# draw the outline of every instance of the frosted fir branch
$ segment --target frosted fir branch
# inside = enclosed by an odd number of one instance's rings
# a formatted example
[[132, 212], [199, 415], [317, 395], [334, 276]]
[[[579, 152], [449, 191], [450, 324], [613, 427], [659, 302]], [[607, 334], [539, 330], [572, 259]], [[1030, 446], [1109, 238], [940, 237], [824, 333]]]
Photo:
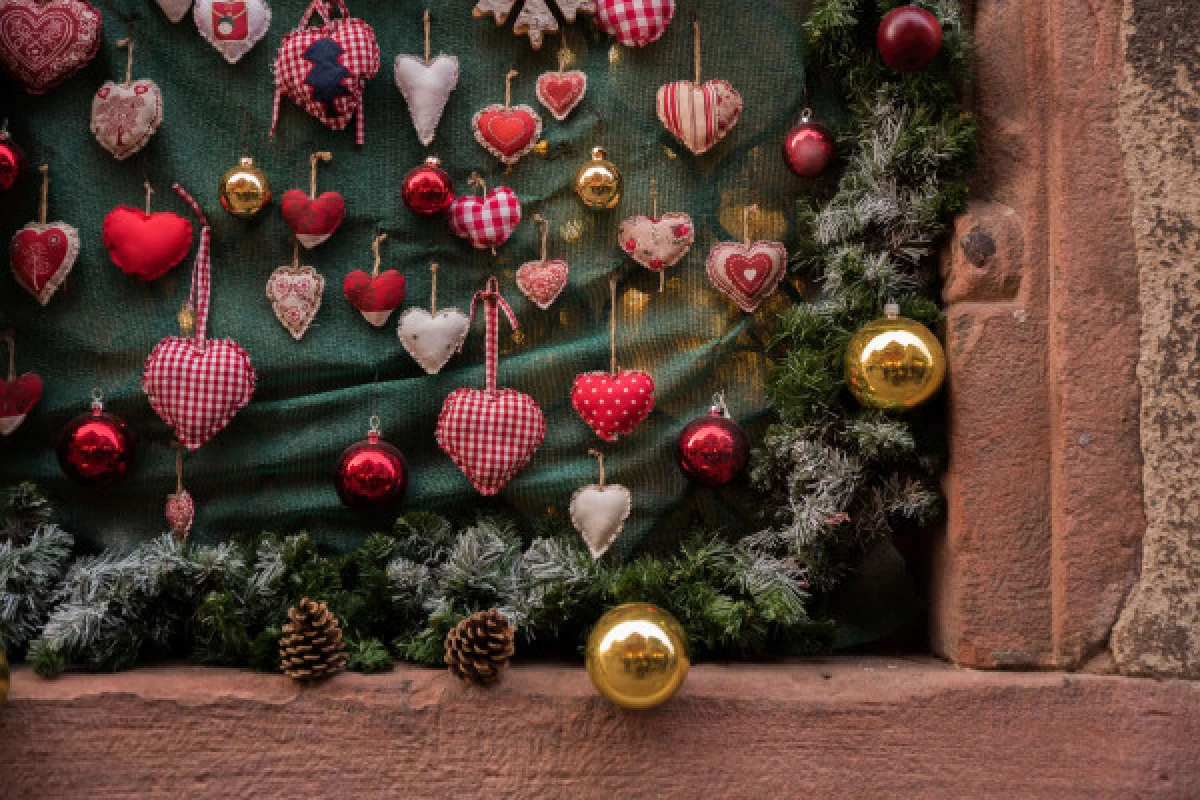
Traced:
[[403, 604], [421, 605], [435, 589], [435, 583], [431, 570], [425, 565], [404, 557], [399, 557], [390, 562], [387, 568], [387, 576], [394, 593], [393, 597], [396, 602]]
[[915, 478], [894, 474], [888, 477], [881, 489], [881, 504], [888, 514], [905, 518], [925, 525], [936, 517], [941, 507], [941, 495], [923, 482]]
[[894, 459], [915, 454], [917, 447], [916, 441], [908, 425], [903, 421], [885, 417], [856, 418], [846, 423], [845, 432], [848, 438], [854, 443], [862, 457], [869, 460]]
[[512, 565], [519, 557], [519, 540], [510, 537], [512, 528], [497, 528], [493, 523], [481, 522], [469, 528], [458, 535], [446, 561], [439, 571], [438, 579], [442, 590], [449, 594], [464, 597], [481, 592], [496, 598], [510, 596], [515, 589]]
[[51, 606], [57, 584], [66, 569], [73, 545], [73, 537], [54, 524], [42, 522], [24, 544], [16, 546], [10, 541], [0, 542], [0, 651], [15, 650], [35, 636], [45, 620]]

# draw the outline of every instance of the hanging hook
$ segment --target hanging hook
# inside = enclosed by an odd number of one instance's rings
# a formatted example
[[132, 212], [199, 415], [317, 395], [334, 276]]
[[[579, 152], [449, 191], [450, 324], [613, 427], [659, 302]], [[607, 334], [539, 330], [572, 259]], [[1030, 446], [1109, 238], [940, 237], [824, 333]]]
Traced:
[[600, 490], [603, 491], [606, 483], [605, 464], [605, 457], [602, 451], [593, 448], [588, 451], [589, 455], [593, 456], [598, 460], [599, 474], [599, 480], [598, 485]]
[[374, 262], [372, 275], [377, 277], [381, 261], [380, 244], [388, 238], [387, 232], [380, 232], [375, 238], [372, 245], [372, 249], [374, 256]]
[[505, 76], [505, 109], [511, 108], [511, 94], [512, 80], [519, 75], [518, 71], [514, 69], [510, 69]]
[[535, 213], [533, 220], [539, 229], [541, 238], [541, 263], [545, 264], [547, 260], [548, 248], [548, 243], [549, 224], [540, 213]]
[[750, 233], [750, 225], [749, 221], [752, 216], [757, 215], [759, 209], [757, 204], [751, 204], [743, 209], [743, 241], [748, 248], [751, 244]]
[[124, 84], [125, 86], [132, 82], [132, 69], [134, 50], [134, 40], [130, 31], [126, 37], [117, 41], [115, 46], [127, 48], [127, 60]]

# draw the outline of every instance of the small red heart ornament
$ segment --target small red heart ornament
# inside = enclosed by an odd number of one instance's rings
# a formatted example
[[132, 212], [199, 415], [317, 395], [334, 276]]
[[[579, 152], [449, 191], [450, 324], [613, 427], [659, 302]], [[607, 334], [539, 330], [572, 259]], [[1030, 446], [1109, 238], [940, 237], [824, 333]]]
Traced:
[[476, 138], [482, 146], [506, 165], [512, 165], [533, 149], [542, 130], [542, 123], [539, 115], [528, 105], [508, 107], [496, 104], [477, 112], [472, 121]]
[[512, 389], [479, 390], [462, 388], [452, 392], [445, 400], [436, 428], [436, 441], [478, 491], [485, 496], [495, 495], [531, 460], [541, 445], [546, 433], [545, 418], [539, 406], [530, 396]]
[[42, 395], [43, 385], [39, 376], [34, 373], [27, 373], [9, 381], [0, 380], [0, 435], [9, 435], [16, 430], [30, 411], [36, 406]]
[[587, 87], [587, 75], [581, 71], [567, 71], [565, 72], [547, 72], [538, 77], [535, 90], [538, 99], [551, 113], [560, 122], [566, 119], [581, 101], [585, 95]]
[[565, 260], [528, 261], [518, 269], [515, 277], [518, 288], [543, 311], [549, 309], [567, 285], [569, 277], [569, 265]]
[[85, 0], [4, 0], [0, 5], [0, 61], [23, 85], [29, 94], [42, 94], [73, 75], [95, 56], [101, 40], [102, 14]]
[[596, 0], [596, 20], [599, 27], [605, 32], [615, 37], [620, 44], [631, 47], [643, 47], [659, 39], [663, 34], [674, 16], [676, 8], [675, 0]]
[[391, 313], [403, 303], [406, 291], [406, 281], [403, 275], [395, 270], [388, 270], [374, 276], [361, 270], [354, 270], [346, 276], [343, 283], [343, 291], [349, 302], [362, 313], [363, 317], [374, 326], [379, 327], [385, 324]]
[[606, 372], [594, 372], [581, 374], [576, 377], [572, 390], [571, 399], [572, 405], [583, 420], [604, 441], [615, 441], [618, 435], [628, 434], [652, 412], [655, 403], [654, 396], [655, 383], [648, 373], [638, 370], [621, 370], [614, 375]]
[[731, 297], [742, 310], [748, 313], [755, 311], [762, 302], [775, 291], [786, 272], [787, 254], [786, 247], [780, 242], [755, 242], [749, 246], [735, 242], [724, 242], [715, 246], [707, 259], [706, 268], [708, 276], [713, 285]]
[[450, 226], [455, 234], [469, 240], [474, 247], [481, 249], [494, 248], [506, 242], [521, 220], [522, 209], [518, 196], [509, 188], [501, 186], [493, 190], [484, 198], [466, 195], [455, 198], [448, 211]]
[[184, 260], [190, 250], [192, 238], [192, 225], [187, 219], [170, 212], [156, 212], [152, 214], [126, 206], [119, 206], [106, 216], [102, 228], [102, 241], [112, 260], [123, 272], [144, 281], [153, 281]]
[[221, 431], [252, 398], [256, 377], [247, 352], [233, 340], [206, 340], [201, 348], [193, 338], [167, 337], [159, 342], [146, 360], [142, 377], [142, 387], [153, 409], [172, 430], [188, 450], [196, 450]]
[[30, 223], [16, 233], [11, 243], [10, 251], [12, 268], [16, 281], [44, 306], [70, 273], [79, 254], [80, 242], [78, 232], [74, 227], [62, 222], [46, 224]]
[[281, 199], [281, 208], [284, 219], [300, 243], [307, 249], [312, 249], [327, 240], [337, 229], [345, 218], [345, 201], [338, 192], [327, 191], [315, 198], [311, 198], [301, 190], [293, 189], [284, 193]]

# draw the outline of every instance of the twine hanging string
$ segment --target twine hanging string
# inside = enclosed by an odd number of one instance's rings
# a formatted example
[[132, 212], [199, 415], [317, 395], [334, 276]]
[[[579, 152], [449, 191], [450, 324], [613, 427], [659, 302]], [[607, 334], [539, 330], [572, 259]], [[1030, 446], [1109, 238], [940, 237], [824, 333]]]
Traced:
[[[650, 180], [650, 186], [652, 202], [652, 220], [657, 223], [660, 219], [659, 214], [659, 194], [657, 180], [653, 176]], [[659, 293], [665, 292], [665, 269], [659, 271]]]
[[546, 264], [548, 256], [548, 243], [549, 223], [539, 214], [534, 214], [533, 220], [539, 228], [541, 240], [541, 264]]
[[429, 9], [425, 9], [423, 16], [424, 32], [424, 60], [426, 65], [429, 65], [431, 54], [431, 45], [430, 41], [431, 31], [431, 17]]
[[[493, 276], [488, 279], [484, 289], [476, 292], [472, 300], [469, 318], [469, 326], [473, 321], [478, 301], [483, 300], [485, 321], [485, 385], [488, 392], [495, 392], [497, 387], [499, 323], [499, 311], [503, 311], [513, 331], [517, 331], [519, 327], [512, 309], [499, 293], [497, 277]], [[460, 342], [459, 353], [463, 346]]]
[[748, 248], [752, 245], [750, 234], [750, 222], [751, 217], [757, 215], [759, 209], [757, 204], [753, 204], [743, 208], [743, 238], [745, 246]]
[[434, 261], [430, 266], [431, 274], [431, 291], [430, 310], [431, 316], [437, 314], [437, 282], [438, 264]]
[[566, 36], [564, 31], [563, 38], [563, 43], [558, 53], [558, 71], [560, 75], [564, 73], [567, 65], [572, 61], [573, 54], [566, 42]]
[[39, 208], [39, 224], [43, 226], [47, 225], [48, 214], [49, 170], [48, 164], [43, 164], [39, 166], [39, 171], [42, 176], [42, 181]]
[[298, 240], [293, 236], [293, 248], [292, 271], [298, 271], [300, 267], [300, 245]]
[[372, 249], [374, 256], [374, 262], [372, 270], [372, 276], [373, 278], [378, 276], [381, 263], [380, 244], [388, 238], [388, 234], [384, 232], [377, 235], [374, 240], [372, 245]]
[[11, 384], [16, 380], [15, 355], [15, 336], [13, 331], [9, 330], [4, 332], [3, 337], [7, 345], [8, 355], [8, 363], [7, 382]]
[[589, 449], [588, 453], [598, 460], [599, 477], [598, 486], [602, 492], [605, 488], [606, 483], [605, 462], [605, 457], [603, 453], [596, 449]]
[[701, 45], [700, 24], [698, 18], [694, 16], [693, 23], [694, 73], [694, 83], [697, 87], [701, 85]]
[[610, 299], [611, 303], [610, 324], [610, 372], [615, 377], [618, 371], [617, 363], [616, 350], [617, 308], [617, 285], [618, 281], [615, 274], [610, 279]]
[[512, 83], [513, 79], [519, 74], [517, 70], [511, 69], [506, 73], [505, 80], [505, 106], [506, 110], [511, 109]]
[[310, 199], [316, 199], [318, 162], [328, 162], [332, 161], [332, 154], [327, 151], [318, 151], [310, 155]]
[[145, 193], [145, 213], [149, 216], [151, 212], [151, 197], [154, 192], [153, 188], [148, 180], [144, 182]]
[[132, 81], [132, 68], [134, 52], [134, 38], [130, 35], [116, 42], [117, 47], [127, 47], [127, 59], [124, 85], [129, 85]]

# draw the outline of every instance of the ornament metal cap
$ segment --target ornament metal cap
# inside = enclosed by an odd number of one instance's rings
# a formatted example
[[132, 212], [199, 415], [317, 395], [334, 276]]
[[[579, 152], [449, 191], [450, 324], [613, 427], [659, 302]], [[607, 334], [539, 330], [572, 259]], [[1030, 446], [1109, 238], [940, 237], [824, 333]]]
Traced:
[[98, 387], [94, 387], [91, 394], [91, 410], [93, 414], [97, 416], [101, 414], [104, 408], [103, 399], [103, 391]]
[[900, 315], [900, 307], [898, 303], [890, 302], [884, 306], [884, 314], [889, 319], [897, 319]]

